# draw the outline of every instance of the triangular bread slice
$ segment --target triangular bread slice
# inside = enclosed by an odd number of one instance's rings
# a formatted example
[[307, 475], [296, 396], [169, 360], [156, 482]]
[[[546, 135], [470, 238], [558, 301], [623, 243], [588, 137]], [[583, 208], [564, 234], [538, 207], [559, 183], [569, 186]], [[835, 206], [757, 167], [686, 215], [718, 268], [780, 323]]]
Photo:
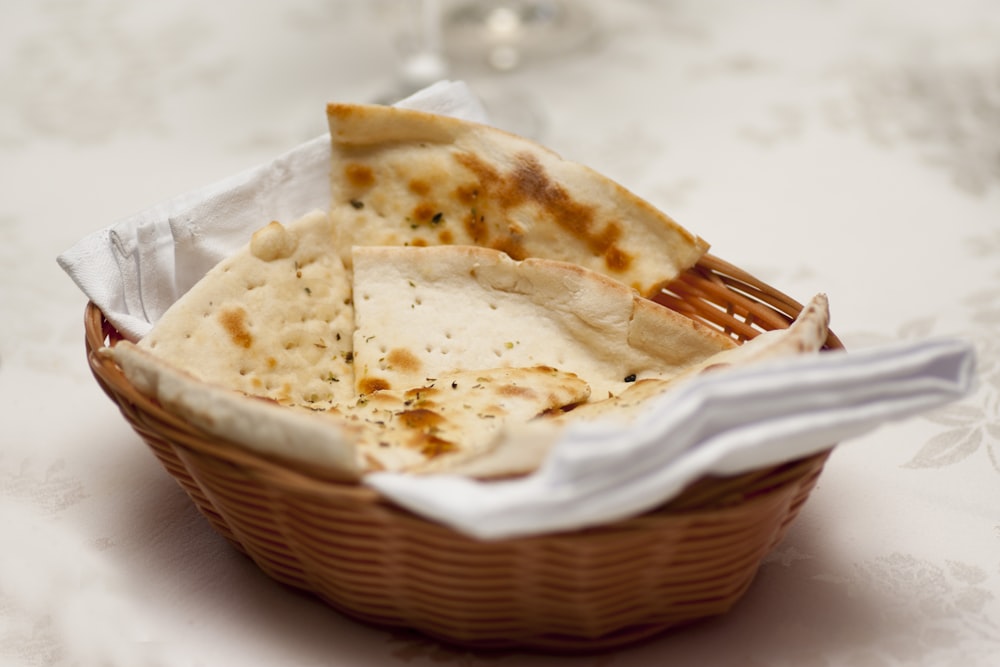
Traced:
[[125, 340], [99, 352], [114, 360], [137, 391], [159, 402], [164, 409], [209, 433], [331, 479], [355, 481], [368, 471], [383, 470], [419, 472], [431, 465], [459, 465], [490, 451], [507, 422], [523, 423], [539, 415], [587, 400], [588, 385], [574, 375], [542, 367], [458, 372], [409, 390], [380, 392], [324, 410], [280, 405], [273, 401], [247, 395], [216, 383], [198, 378]]
[[211, 269], [196, 285], [171, 306], [138, 345], [168, 363], [187, 370], [197, 378], [285, 404], [325, 406], [354, 399], [354, 390], [351, 340], [354, 328], [350, 277], [334, 244], [333, 222], [326, 212], [314, 212], [286, 225], [275, 221], [255, 232], [246, 246]]
[[99, 353], [113, 360], [138, 392], [156, 401], [168, 412], [222, 439], [293, 464], [306, 464], [316, 473], [336, 480], [353, 481], [359, 480], [366, 466], [356, 443], [364, 430], [363, 422], [344, 419], [334, 422], [324, 413], [280, 405], [272, 400], [248, 395], [213, 381], [207, 381], [193, 374], [190, 366], [180, 367], [128, 341], [121, 341], [112, 347], [100, 349]]
[[644, 298], [619, 282], [573, 264], [533, 257], [519, 262], [499, 251], [470, 246], [400, 247], [355, 247], [353, 258], [355, 317], [354, 349], [355, 375], [358, 393], [413, 386], [442, 374], [470, 368], [547, 366], [576, 374], [590, 385], [592, 400], [619, 394], [637, 379], [672, 376], [718, 352], [736, 346], [730, 338]]
[[382, 390], [360, 397], [356, 404], [338, 410], [345, 418], [362, 420], [365, 424], [356, 442], [363, 457], [366, 470], [402, 470], [418, 473], [473, 460], [491, 450], [505, 427], [512, 423], [523, 423], [545, 414], [558, 413], [588, 399], [590, 387], [574, 374], [539, 366], [528, 368], [510, 368], [460, 371], [440, 375], [419, 386], [401, 390]]
[[338, 228], [345, 263], [349, 263], [352, 245], [473, 245], [501, 250], [515, 259], [537, 257], [568, 261], [612, 277], [647, 295], [698, 261], [709, 245], [644, 200], [608, 178], [528, 140], [482, 124], [414, 110], [374, 105], [328, 104], [327, 111], [333, 149], [332, 210], [342, 209], [348, 222]]
[[640, 380], [619, 395], [611, 398], [583, 403], [571, 410], [559, 413], [547, 419], [508, 424], [489, 450], [474, 459], [436, 462], [434, 471], [480, 478], [504, 477], [531, 473], [542, 463], [551, 448], [572, 422], [606, 420], [627, 424], [643, 411], [650, 409], [652, 402], [701, 374], [708, 372], [724, 372], [726, 368], [748, 367], [779, 359], [818, 352], [827, 340], [829, 319], [828, 299], [824, 294], [818, 294], [811, 299], [788, 328], [765, 332], [738, 347], [722, 351], [699, 362], [672, 378]]
[[763, 332], [740, 346], [720, 352], [691, 365], [678, 375], [668, 379], [652, 379], [638, 382], [618, 396], [581, 405], [577, 409], [562, 415], [565, 420], [584, 419], [614, 419], [620, 421], [628, 421], [634, 418], [638, 412], [646, 408], [648, 401], [658, 397], [668, 390], [696, 376], [733, 367], [749, 367], [772, 360], [819, 352], [828, 337], [829, 313], [828, 300], [825, 294], [816, 294], [805, 306], [788, 328]]

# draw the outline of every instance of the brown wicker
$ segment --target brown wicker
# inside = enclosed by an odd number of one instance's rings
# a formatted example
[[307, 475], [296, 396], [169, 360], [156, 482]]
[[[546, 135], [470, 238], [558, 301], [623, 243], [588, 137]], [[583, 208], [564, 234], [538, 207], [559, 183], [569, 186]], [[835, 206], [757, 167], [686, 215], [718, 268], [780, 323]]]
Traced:
[[[617, 647], [691, 621], [727, 612], [747, 590], [764, 556], [779, 542], [815, 484], [830, 450], [790, 463], [734, 477], [701, 479], [664, 507], [634, 518], [586, 530], [499, 541], [478, 541], [404, 511], [366, 487], [329, 481], [321, 471], [303, 470], [209, 436], [167, 412], [135, 390], [115, 365], [94, 352], [122, 338], [91, 303], [85, 317], [87, 356], [96, 379], [166, 469], [184, 489], [213, 527], [276, 581], [314, 593], [345, 614], [371, 623], [414, 629], [452, 643], [476, 647], [516, 647], [555, 651], [601, 650]], [[655, 297], [659, 302], [744, 340], [764, 330], [785, 327], [803, 306], [742, 271], [710, 255]], [[839, 348], [841, 343], [831, 334], [826, 347]]]

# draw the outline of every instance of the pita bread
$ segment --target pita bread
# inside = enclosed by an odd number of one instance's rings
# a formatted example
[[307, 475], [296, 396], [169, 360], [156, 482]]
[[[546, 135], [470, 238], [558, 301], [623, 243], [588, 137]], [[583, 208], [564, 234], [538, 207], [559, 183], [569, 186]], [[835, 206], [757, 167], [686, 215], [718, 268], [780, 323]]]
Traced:
[[489, 451], [508, 421], [524, 422], [549, 411], [557, 411], [587, 399], [588, 385], [573, 375], [545, 367], [458, 372], [409, 390], [376, 392], [370, 396], [326, 410], [281, 405], [237, 392], [227, 387], [203, 381], [125, 340], [100, 352], [114, 359], [137, 391], [158, 401], [165, 409], [212, 434], [272, 457], [320, 468], [324, 477], [354, 481], [365, 472], [384, 470], [421, 472], [456, 465]]
[[564, 159], [533, 142], [484, 125], [419, 111], [374, 105], [330, 104], [327, 109], [333, 152], [332, 186], [334, 210], [342, 209], [348, 222], [338, 228], [344, 262], [349, 265], [352, 245], [472, 245], [502, 250], [513, 258], [540, 257], [570, 262], [609, 276], [647, 295], [697, 262], [709, 246], [648, 203], [599, 173]]
[[138, 346], [198, 378], [248, 394], [269, 398], [286, 405], [312, 405], [319, 408], [354, 399], [354, 389], [351, 340], [354, 328], [350, 277], [334, 245], [333, 222], [328, 214], [316, 211], [286, 226], [276, 221], [255, 232], [246, 247], [219, 263], [163, 315]]
[[468, 246], [419, 247], [355, 247], [353, 256], [355, 299], [354, 361], [358, 393], [417, 385], [426, 378], [470, 368], [547, 366], [576, 374], [590, 385], [593, 398], [619, 394], [635, 380], [648, 377], [668, 378], [720, 351], [734, 347], [735, 343], [728, 337], [642, 297], [616, 281], [573, 264], [533, 258], [517, 262], [500, 251]]

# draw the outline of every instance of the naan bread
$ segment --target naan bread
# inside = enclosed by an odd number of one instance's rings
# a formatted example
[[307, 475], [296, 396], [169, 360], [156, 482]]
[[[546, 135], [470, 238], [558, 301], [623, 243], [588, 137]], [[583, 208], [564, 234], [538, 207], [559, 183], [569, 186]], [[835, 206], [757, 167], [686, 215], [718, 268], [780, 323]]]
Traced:
[[357, 419], [365, 424], [357, 441], [368, 470], [405, 470], [411, 472], [425, 472], [452, 467], [477, 458], [490, 450], [506, 424], [527, 422], [540, 415], [560, 412], [586, 400], [590, 389], [584, 381], [572, 374], [545, 367], [457, 371], [428, 380], [424, 385], [402, 390], [383, 389], [360, 397], [356, 404], [337, 410], [341, 415], [351, 420]]
[[330, 104], [327, 109], [333, 152], [332, 186], [334, 211], [343, 209], [348, 222], [338, 227], [344, 262], [349, 265], [352, 245], [472, 245], [502, 250], [517, 260], [537, 257], [568, 261], [614, 278], [647, 295], [697, 262], [709, 246], [642, 199], [602, 175], [562, 158], [533, 142], [484, 125], [414, 110], [372, 105]]
[[[828, 314], [825, 297], [815, 297], [788, 330], [768, 332], [739, 348], [726, 336], [640, 297], [619, 283], [571, 264], [541, 259], [513, 260], [501, 252], [475, 247], [356, 247], [353, 279], [330, 244], [330, 220], [318, 213], [286, 226], [272, 223], [256, 234], [246, 249], [220, 264], [175, 305], [138, 346], [124, 341], [102, 352], [115, 360], [135, 387], [175, 414], [213, 434], [271, 456], [318, 468], [325, 477], [354, 481], [369, 471], [447, 472], [487, 478], [524, 474], [536, 468], [569, 422], [582, 420], [631, 419], [655, 398], [695, 373], [817, 350], [826, 339]], [[320, 375], [323, 398], [304, 392], [320, 373], [337, 373], [338, 382]], [[304, 334], [333, 344], [294, 348]], [[242, 313], [244, 327], [231, 327], [233, 312]], [[335, 313], [317, 323], [313, 313]]]
[[484, 454], [470, 460], [441, 461], [437, 468], [451, 473], [480, 478], [490, 478], [528, 474], [541, 465], [551, 448], [571, 423], [581, 421], [610, 420], [625, 423], [633, 420], [643, 411], [649, 409], [651, 402], [700, 374], [708, 372], [723, 372], [726, 368], [751, 366], [796, 355], [817, 353], [828, 337], [829, 311], [826, 295], [819, 294], [812, 298], [789, 328], [765, 332], [738, 347], [720, 352], [695, 364], [672, 378], [639, 380], [619, 395], [611, 398], [583, 403], [571, 410], [543, 419], [520, 423], [510, 423]]
[[368, 471], [454, 472], [489, 478], [530, 472], [570, 421], [614, 417], [626, 420], [680, 380], [705, 369], [816, 349], [825, 337], [825, 300], [783, 334], [765, 334], [741, 349], [728, 337], [641, 297], [676, 277], [704, 254], [707, 244], [616, 183], [528, 141], [490, 127], [416, 111], [376, 106], [331, 104], [328, 108], [332, 145], [332, 208], [286, 224], [275, 221], [255, 233], [245, 248], [220, 263], [170, 308], [138, 345], [124, 341], [100, 352], [115, 360], [137, 389], [180, 417], [221, 438], [277, 458], [319, 468], [326, 477], [355, 481]]
[[100, 352], [113, 359], [139, 392], [158, 401], [164, 408], [209, 433], [273, 457], [310, 466], [328, 478], [354, 481], [367, 471], [382, 470], [418, 472], [457, 465], [489, 452], [507, 422], [524, 422], [542, 414], [563, 409], [586, 400], [590, 391], [585, 383], [574, 375], [545, 367], [467, 371], [446, 375], [424, 385], [401, 391], [382, 391], [324, 410], [280, 405], [272, 401], [247, 395], [212, 382], [206, 382], [125, 340]]
[[719, 352], [691, 365], [678, 375], [665, 380], [653, 379], [638, 382], [618, 396], [585, 404], [563, 416], [565, 420], [607, 418], [623, 421], [631, 420], [646, 407], [648, 401], [660, 396], [666, 391], [698, 375], [708, 372], [716, 372], [732, 367], [748, 367], [771, 360], [818, 352], [824, 344], [828, 336], [829, 312], [827, 296], [819, 293], [808, 302], [794, 322], [787, 328], [764, 332], [740, 346]]
[[602, 275], [569, 263], [532, 258], [517, 262], [499, 251], [469, 246], [440, 246], [423, 248], [391, 247], [355, 247], [353, 258], [355, 315], [354, 358], [358, 393], [418, 385], [426, 378], [470, 368], [547, 366], [573, 373], [589, 383], [594, 399], [619, 394], [633, 382], [646, 377], [668, 378], [720, 351], [734, 347], [735, 343], [728, 337], [637, 295], [634, 291]]
[[163, 315], [138, 345], [197, 378], [285, 404], [324, 407], [354, 399], [354, 387], [351, 340], [354, 330], [351, 282], [335, 244], [334, 225], [328, 213], [314, 212], [285, 226], [275, 220], [255, 233], [246, 247], [219, 263]]
[[[215, 267], [163, 316], [139, 345], [122, 344], [108, 352], [140, 390], [162, 402], [166, 408], [214, 434], [264, 452], [333, 468], [344, 478], [356, 478], [361, 470], [411, 470], [442, 458], [469, 459], [488, 449], [502, 424], [509, 419], [526, 420], [588, 400], [590, 387], [572, 373], [528, 363], [525, 368], [479, 368], [475, 363], [435, 377], [423, 375], [389, 390], [356, 396], [354, 378], [354, 310], [351, 277], [334, 245], [333, 223], [327, 214], [313, 213], [286, 226], [274, 221], [254, 234], [247, 246]], [[397, 295], [385, 294], [392, 308]]]
[[158, 401], [165, 410], [222, 439], [293, 463], [306, 464], [330, 478], [346, 481], [358, 481], [364, 470], [364, 459], [356, 444], [364, 429], [361, 423], [343, 419], [335, 423], [323, 413], [279, 405], [271, 400], [251, 396], [196, 376], [187, 370], [178, 367], [128, 341], [120, 341], [114, 347], [101, 349], [99, 353], [114, 360], [130, 383], [142, 394]]

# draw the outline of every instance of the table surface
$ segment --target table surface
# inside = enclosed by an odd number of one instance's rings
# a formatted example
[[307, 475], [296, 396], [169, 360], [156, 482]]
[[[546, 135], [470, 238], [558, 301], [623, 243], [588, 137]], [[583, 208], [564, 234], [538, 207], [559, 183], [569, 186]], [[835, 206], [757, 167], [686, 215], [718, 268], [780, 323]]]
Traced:
[[324, 131], [326, 101], [371, 101], [392, 93], [396, 58], [389, 3], [307, 0], [248, 5], [234, 1], [139, 3], [104, 0], [41, 3], [10, 0], [0, 23], [0, 400], [0, 665], [651, 665], [996, 665], [1000, 651], [1000, 126], [1000, 5], [987, 1], [916, 3], [882, 1], [628, 1], [597, 4], [594, 37], [564, 53], [539, 56], [504, 74], [491, 73], [472, 59], [455, 60], [452, 74], [481, 93], [500, 124], [525, 132], [566, 156], [610, 175], [713, 243], [713, 251], [801, 300], [821, 290], [830, 296], [834, 327], [849, 349], [940, 335], [972, 340], [978, 352], [978, 383], [964, 400], [840, 445], [787, 539], [768, 557], [746, 597], [727, 615], [612, 654], [576, 657], [469, 653], [409, 634], [364, 626], [269, 580], [211, 531], [92, 380], [83, 356], [83, 296], [54, 260], [82, 236], [156, 203], [262, 162]]

